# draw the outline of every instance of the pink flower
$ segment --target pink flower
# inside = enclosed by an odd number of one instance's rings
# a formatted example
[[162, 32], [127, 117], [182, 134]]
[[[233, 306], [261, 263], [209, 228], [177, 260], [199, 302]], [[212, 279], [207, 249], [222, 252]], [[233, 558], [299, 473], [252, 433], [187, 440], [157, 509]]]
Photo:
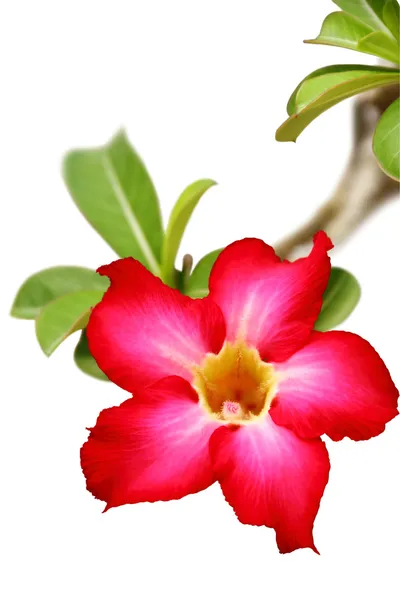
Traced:
[[353, 334], [339, 331], [320, 333], [313, 331], [330, 273], [330, 261], [326, 252], [333, 247], [324, 232], [318, 233], [309, 256], [292, 263], [278, 259], [272, 248], [256, 238], [234, 242], [222, 252], [211, 273], [208, 298], [195, 301], [167, 287], [131, 257], [98, 269], [111, 280], [111, 286], [91, 316], [88, 328], [89, 346], [100, 367], [110, 379], [134, 396], [120, 406], [102, 411], [81, 452], [82, 467], [91, 494], [107, 503], [106, 509], [129, 503], [176, 499], [200, 491], [218, 481], [227, 500], [242, 523], [275, 528], [278, 547], [282, 553], [305, 547], [314, 548], [313, 525], [330, 470], [328, 453], [320, 435], [325, 434], [337, 442], [347, 436], [354, 440], [365, 440], [384, 432], [385, 424], [396, 416], [398, 393], [382, 360], [368, 342]]

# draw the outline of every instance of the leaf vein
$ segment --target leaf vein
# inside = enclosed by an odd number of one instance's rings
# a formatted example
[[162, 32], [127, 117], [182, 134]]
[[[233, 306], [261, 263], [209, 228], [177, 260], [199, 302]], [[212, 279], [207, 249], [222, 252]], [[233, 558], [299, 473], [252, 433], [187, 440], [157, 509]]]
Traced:
[[139, 223], [131, 209], [129, 202], [119, 180], [114, 167], [110, 159], [105, 152], [102, 157], [102, 160], [104, 168], [121, 209], [132, 232], [135, 237], [142, 252], [148, 263], [151, 270], [156, 276], [160, 276], [161, 272], [159, 263], [156, 259], [145, 235]]

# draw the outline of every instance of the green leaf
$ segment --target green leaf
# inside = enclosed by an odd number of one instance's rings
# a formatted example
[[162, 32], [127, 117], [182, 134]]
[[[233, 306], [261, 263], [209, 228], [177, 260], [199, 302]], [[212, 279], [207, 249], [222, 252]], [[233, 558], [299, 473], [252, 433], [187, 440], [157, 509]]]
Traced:
[[360, 40], [357, 49], [362, 52], [368, 53], [395, 63], [400, 63], [400, 48], [398, 42], [391, 37], [382, 32], [372, 32], [364, 38]]
[[88, 268], [70, 266], [50, 267], [31, 276], [23, 283], [18, 292], [14, 301], [11, 311], [12, 316], [23, 319], [35, 319], [45, 305], [59, 297], [72, 292], [91, 289], [96, 290], [106, 290], [109, 284], [106, 278], [102, 277]]
[[305, 78], [300, 82], [291, 95], [287, 104], [287, 112], [289, 116], [293, 115], [296, 111], [296, 104], [297, 94], [300, 88], [307, 80], [324, 75], [332, 73], [333, 74], [337, 73], [339, 68], [348, 68], [344, 65], [332, 65], [320, 68], [311, 73]]
[[78, 330], [86, 327], [90, 314], [91, 308], [95, 306], [102, 298], [104, 292], [96, 290], [74, 292], [61, 297], [46, 305], [36, 319], [36, 332], [37, 338], [42, 349], [47, 356], [50, 356], [54, 351], [69, 335]]
[[400, 99], [392, 103], [379, 120], [374, 136], [373, 143], [373, 149], [377, 159], [381, 167], [385, 173], [394, 179], [400, 181]]
[[325, 19], [319, 36], [313, 40], [305, 40], [305, 43], [314, 44], [319, 44], [335, 46], [346, 48], [373, 55], [391, 61], [399, 63], [399, 47], [398, 43], [392, 36], [387, 34], [382, 31], [374, 32], [371, 28], [349, 14], [341, 12], [336, 12], [331, 14]]
[[325, 111], [342, 101], [366, 90], [392, 84], [398, 81], [400, 72], [396, 69], [390, 69], [382, 67], [374, 67], [359, 65], [334, 65], [328, 68], [319, 69], [304, 79], [297, 89], [295, 99], [291, 98], [288, 105], [289, 110], [294, 110], [289, 118], [280, 127], [276, 133], [276, 140], [281, 141], [295, 141], [304, 129], [315, 119]]
[[[298, 85], [293, 92], [290, 97], [286, 108], [288, 116], [289, 116], [293, 115], [296, 111], [296, 100], [297, 94], [301, 86], [307, 78], [311, 77], [316, 75], [317, 71], [315, 71], [298, 84]], [[330, 67], [326, 67], [326, 68], [319, 69], [320, 72], [326, 72], [326, 70]]]
[[184, 291], [185, 294], [193, 298], [204, 298], [209, 292], [208, 286], [209, 276], [212, 268], [222, 249], [213, 251], [203, 257], [197, 264], [190, 277], [186, 288]]
[[383, 19], [386, 25], [393, 35], [399, 42], [400, 39], [400, 8], [398, 2], [395, 0], [387, 0], [383, 10]]
[[334, 3], [347, 13], [358, 19], [375, 31], [382, 31], [390, 35], [393, 35], [385, 23], [384, 14], [384, 8], [387, 0], [333, 0]]
[[348, 318], [358, 304], [361, 294], [361, 289], [359, 284], [354, 276], [346, 270], [336, 267], [332, 268], [330, 279], [324, 295], [323, 305], [317, 321], [314, 328], [319, 331], [327, 331], [339, 325]]
[[162, 279], [167, 285], [176, 286], [175, 275], [175, 260], [181, 241], [183, 235], [189, 220], [194, 210], [201, 198], [208, 189], [217, 183], [210, 179], [202, 179], [193, 183], [186, 188], [178, 199], [171, 213], [165, 235], [162, 256]]
[[350, 49], [357, 50], [359, 41], [373, 31], [370, 27], [364, 24], [347, 13], [339, 12], [334, 12], [327, 16], [323, 23], [320, 33], [316, 39], [310, 40], [305, 40], [305, 43], [331, 45]]
[[106, 146], [94, 149], [75, 150], [69, 153], [64, 160], [64, 179], [73, 199], [83, 214], [94, 228], [121, 257], [132, 256], [138, 260], [155, 274], [160, 276], [160, 261], [163, 232], [157, 195], [149, 175], [142, 161], [130, 144], [124, 132], [120, 131]]
[[108, 377], [101, 371], [92, 355], [89, 350], [86, 332], [86, 329], [84, 329], [81, 334], [80, 339], [75, 349], [74, 355], [74, 359], [76, 364], [81, 371], [88, 375], [104, 381], [109, 381]]
[[296, 98], [296, 112], [298, 117], [300, 112], [311, 104], [315, 104], [319, 106], [327, 104], [336, 103], [340, 101], [365, 90], [390, 84], [399, 81], [400, 70], [381, 67], [373, 67], [361, 65], [333, 65], [337, 69], [333, 69], [328, 73], [307, 78], [298, 90]]

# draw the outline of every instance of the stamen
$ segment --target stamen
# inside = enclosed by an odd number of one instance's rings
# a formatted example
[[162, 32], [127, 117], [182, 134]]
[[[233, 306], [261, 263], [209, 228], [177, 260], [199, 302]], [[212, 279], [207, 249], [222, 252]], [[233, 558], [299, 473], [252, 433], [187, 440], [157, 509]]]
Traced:
[[277, 389], [277, 380], [273, 365], [263, 362], [256, 348], [248, 346], [241, 340], [234, 343], [226, 342], [218, 355], [208, 353], [201, 364], [194, 368], [193, 386], [199, 394], [199, 400], [205, 410], [216, 419], [241, 424], [249, 424], [260, 418], [268, 411]]
[[229, 400], [224, 402], [222, 407], [221, 414], [224, 419], [229, 421], [237, 419], [242, 419], [244, 415], [241, 405], [237, 402], [229, 401]]

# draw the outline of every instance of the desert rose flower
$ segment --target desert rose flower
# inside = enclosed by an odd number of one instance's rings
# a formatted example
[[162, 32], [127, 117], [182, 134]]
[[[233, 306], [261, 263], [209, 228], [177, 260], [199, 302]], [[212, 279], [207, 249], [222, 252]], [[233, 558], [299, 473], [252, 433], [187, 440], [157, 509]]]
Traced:
[[278, 547], [282, 553], [306, 547], [316, 550], [313, 538], [313, 525], [330, 471], [328, 452], [320, 436], [325, 433], [335, 442], [347, 436], [354, 440], [365, 440], [384, 432], [385, 424], [396, 416], [398, 393], [382, 360], [368, 342], [354, 334], [338, 331], [322, 333], [313, 331], [330, 273], [330, 239], [321, 231], [315, 238], [311, 255], [293, 262], [281, 261], [270, 246], [257, 239], [245, 239], [229, 245], [218, 258], [210, 275], [208, 298], [193, 300], [168, 287], [131, 257], [100, 268], [99, 273], [110, 278], [111, 286], [92, 313], [88, 327], [89, 347], [99, 365], [111, 380], [134, 396], [118, 407], [103, 410], [82, 449], [81, 460], [89, 491], [97, 498], [106, 502], [106, 509], [129, 503], [176, 499], [200, 491], [218, 481], [226, 499], [242, 523], [275, 528]]

